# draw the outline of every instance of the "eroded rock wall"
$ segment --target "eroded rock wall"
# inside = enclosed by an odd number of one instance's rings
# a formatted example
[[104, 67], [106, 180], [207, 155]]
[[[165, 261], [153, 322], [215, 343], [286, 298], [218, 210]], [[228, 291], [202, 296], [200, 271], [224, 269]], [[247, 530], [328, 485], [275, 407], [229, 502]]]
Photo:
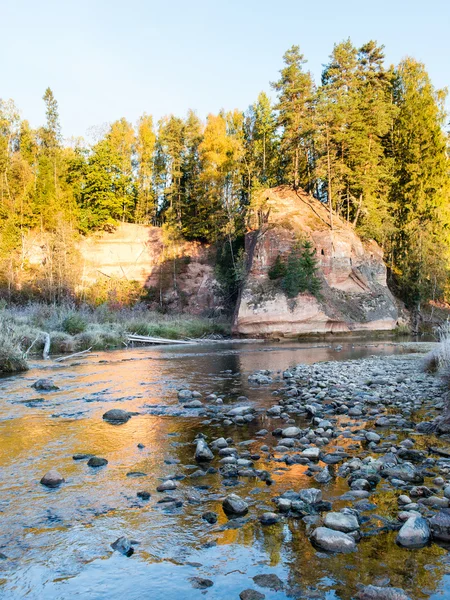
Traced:
[[[258, 229], [247, 234], [246, 245], [248, 260], [248, 274], [236, 308], [233, 328], [236, 334], [248, 336], [279, 336], [294, 337], [299, 335], [359, 331], [391, 330], [396, 327], [398, 315], [397, 305], [386, 283], [386, 269], [380, 247], [374, 242], [363, 243], [350, 224], [332, 215], [333, 229], [330, 225], [330, 216], [324, 205], [303, 192], [295, 192], [286, 186], [267, 191], [264, 208], [265, 219]], [[268, 277], [268, 272], [278, 255], [287, 255], [298, 236], [309, 238], [315, 247], [322, 287], [319, 299], [310, 294], [300, 294], [294, 299], [288, 299]]]

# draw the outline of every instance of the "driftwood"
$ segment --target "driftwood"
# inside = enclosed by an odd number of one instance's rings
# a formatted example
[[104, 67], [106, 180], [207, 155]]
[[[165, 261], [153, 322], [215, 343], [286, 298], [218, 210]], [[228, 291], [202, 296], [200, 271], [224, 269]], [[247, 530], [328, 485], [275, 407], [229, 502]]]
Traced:
[[61, 362], [68, 359], [84, 355], [90, 352], [92, 348], [88, 348], [88, 349], [78, 352], [66, 356], [62, 356], [53, 360], [56, 362]]
[[49, 359], [50, 343], [50, 336], [48, 333], [44, 333], [45, 340], [43, 352], [43, 357], [46, 361], [47, 360]]
[[128, 334], [128, 340], [132, 342], [146, 343], [155, 344], [184, 344], [191, 345], [197, 343], [193, 340], [175, 340], [157, 337], [145, 336], [134, 334]]

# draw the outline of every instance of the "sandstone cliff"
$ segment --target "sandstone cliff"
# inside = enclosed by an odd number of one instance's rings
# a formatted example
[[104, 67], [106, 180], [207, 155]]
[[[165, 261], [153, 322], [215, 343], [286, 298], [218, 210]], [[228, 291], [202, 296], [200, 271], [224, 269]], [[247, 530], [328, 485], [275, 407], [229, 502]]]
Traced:
[[[330, 227], [330, 217], [326, 207], [306, 193], [283, 186], [263, 193], [264, 204], [259, 216], [258, 228], [246, 235], [247, 275], [235, 313], [233, 328], [235, 334], [250, 336], [277, 336], [294, 337], [299, 335], [374, 330], [390, 330], [395, 328], [398, 316], [396, 302], [386, 284], [386, 271], [380, 247], [374, 242], [363, 243], [350, 224], [333, 215], [333, 228]], [[268, 277], [268, 271], [273, 264], [278, 254], [286, 255], [299, 235], [309, 238], [316, 249], [321, 283], [320, 300], [308, 293], [300, 294], [290, 301]]]
[[[122, 223], [112, 232], [102, 232], [83, 238], [78, 244], [78, 250], [81, 256], [81, 288], [88, 288], [95, 285], [101, 277], [116, 280], [135, 281], [154, 292], [154, 309], [161, 303], [168, 311], [181, 312], [192, 314], [207, 314], [217, 310], [221, 300], [217, 293], [217, 284], [214, 274], [214, 265], [215, 253], [209, 246], [195, 242], [181, 242], [176, 245], [165, 245], [161, 228], [134, 224]], [[37, 235], [30, 237], [28, 254], [29, 264], [40, 265], [45, 264], [45, 241]]]

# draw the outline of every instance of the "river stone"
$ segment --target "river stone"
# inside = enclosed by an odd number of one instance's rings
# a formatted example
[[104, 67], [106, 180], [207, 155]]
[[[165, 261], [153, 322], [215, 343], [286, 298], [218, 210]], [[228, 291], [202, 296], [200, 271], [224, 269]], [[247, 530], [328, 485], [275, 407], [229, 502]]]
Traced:
[[195, 460], [199, 462], [208, 462], [213, 460], [214, 456], [208, 445], [204, 439], [198, 439], [195, 454]]
[[450, 485], [447, 485], [444, 489], [444, 496], [448, 499], [450, 499]]
[[381, 436], [380, 436], [374, 432], [366, 432], [365, 437], [368, 442], [372, 442], [376, 443], [380, 442], [381, 438]]
[[238, 496], [235, 494], [231, 494], [225, 498], [222, 504], [223, 509], [226, 515], [240, 516], [245, 515], [248, 511], [248, 504]]
[[243, 590], [239, 595], [240, 600], [262, 600], [266, 599], [264, 594], [257, 591], [249, 588], [250, 589]]
[[112, 549], [119, 552], [125, 556], [130, 557], [134, 552], [134, 548], [133, 548], [130, 540], [124, 536], [117, 538], [117, 540], [111, 544]]
[[149, 500], [151, 496], [151, 495], [149, 492], [145, 491], [140, 491], [138, 492], [137, 493], [137, 497], [143, 500]]
[[119, 409], [112, 409], [103, 414], [103, 418], [104, 420], [114, 424], [120, 424], [125, 423], [131, 418], [131, 414], [125, 410]]
[[358, 520], [355, 515], [339, 513], [335, 512], [327, 513], [324, 520], [324, 526], [334, 530], [339, 531], [346, 533], [359, 529], [359, 524]]
[[52, 391], [60, 389], [53, 382], [53, 381], [47, 378], [42, 378], [44, 379], [40, 379], [33, 383], [31, 387], [35, 388], [36, 390], [43, 391]]
[[329, 471], [328, 467], [324, 467], [321, 471], [314, 476], [315, 481], [319, 483], [324, 483], [324, 484], [329, 482], [333, 479]]
[[213, 586], [214, 585], [212, 580], [200, 577], [190, 577], [189, 580], [191, 583], [193, 588], [198, 589], [206, 589]]
[[311, 460], [318, 460], [320, 455], [320, 451], [319, 448], [315, 447], [311, 447], [303, 450], [302, 453], [303, 456]]
[[368, 585], [356, 595], [356, 600], [411, 600], [409, 596], [400, 588], [388, 587], [379, 587], [371, 585]]
[[185, 400], [190, 399], [193, 397], [193, 393], [189, 390], [185, 389], [178, 391], [178, 398], [180, 401], [184, 401]]
[[217, 522], [218, 518], [218, 517], [217, 513], [210, 511], [209, 511], [202, 514], [202, 519], [209, 523], [210, 524], [214, 524]]
[[281, 434], [283, 438], [295, 438], [301, 435], [302, 431], [297, 427], [289, 427], [285, 429], [284, 429]]
[[276, 592], [282, 590], [284, 586], [282, 580], [275, 574], [260, 574], [253, 577], [253, 581], [259, 586], [264, 588], [268, 588], [271, 590]]
[[430, 525], [433, 539], [435, 539], [446, 542], [450, 542], [450, 508], [445, 508], [441, 510], [428, 521]]
[[311, 534], [311, 542], [317, 547], [322, 550], [335, 553], [347, 553], [355, 551], [357, 548], [354, 538], [343, 532], [334, 530], [327, 527], [319, 527]]
[[271, 512], [267, 512], [260, 516], [259, 520], [262, 525], [267, 526], [275, 524], [279, 522], [279, 518], [277, 514]]
[[56, 470], [51, 470], [45, 474], [39, 482], [46, 487], [51, 488], [56, 488], [66, 481]]
[[407, 548], [421, 548], [427, 544], [431, 535], [430, 528], [427, 520], [420, 516], [411, 516], [404, 524], [401, 528], [396, 539], [396, 543]]
[[393, 479], [398, 479], [410, 483], [414, 483], [418, 484], [423, 483], [424, 479], [422, 475], [418, 472], [414, 466], [408, 463], [401, 464], [384, 466], [381, 471], [381, 475], [386, 478]]
[[94, 456], [92, 457], [91, 457], [87, 463], [88, 466], [96, 468], [99, 467], [104, 466], [108, 464], [108, 460], [104, 458]]
[[166, 480], [168, 481], [165, 481], [156, 488], [158, 492], [162, 492], [175, 490], [177, 488], [177, 484], [175, 481], [171, 480]]
[[315, 488], [310, 488], [306, 489], [299, 490], [299, 496], [302, 501], [308, 504], [313, 504], [322, 500], [322, 490]]

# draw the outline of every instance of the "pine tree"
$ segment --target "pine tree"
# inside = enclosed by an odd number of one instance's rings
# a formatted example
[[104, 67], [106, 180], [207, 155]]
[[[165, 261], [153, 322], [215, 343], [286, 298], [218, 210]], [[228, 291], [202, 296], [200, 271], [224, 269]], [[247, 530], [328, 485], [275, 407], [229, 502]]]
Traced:
[[281, 77], [278, 81], [271, 84], [278, 93], [278, 102], [275, 108], [277, 112], [277, 123], [282, 129], [280, 148], [285, 160], [283, 181], [293, 185], [296, 190], [300, 185], [307, 189], [312, 187], [311, 165], [312, 153], [312, 127], [313, 85], [311, 74], [303, 71], [303, 66], [306, 62], [298, 46], [293, 45], [283, 56], [285, 67], [280, 71]]

